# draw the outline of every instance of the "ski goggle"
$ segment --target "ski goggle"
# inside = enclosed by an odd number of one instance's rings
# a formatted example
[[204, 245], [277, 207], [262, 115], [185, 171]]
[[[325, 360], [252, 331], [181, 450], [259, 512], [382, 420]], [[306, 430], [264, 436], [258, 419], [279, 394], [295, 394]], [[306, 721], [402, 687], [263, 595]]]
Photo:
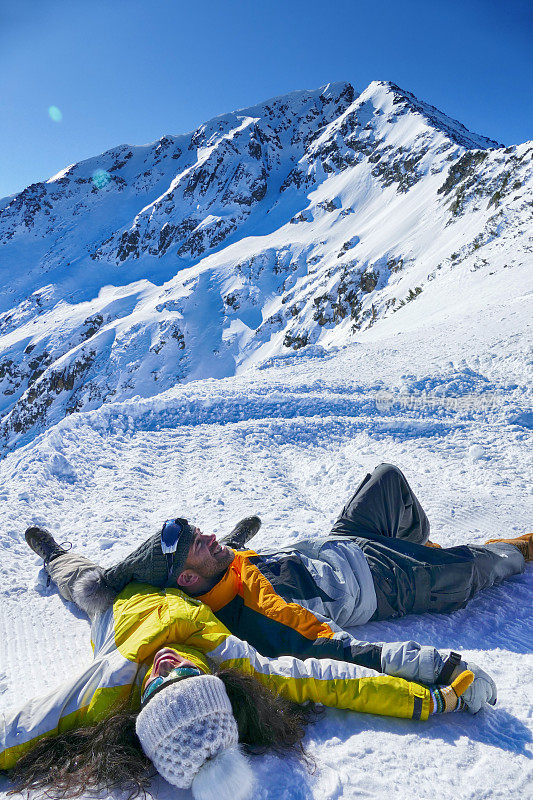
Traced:
[[200, 669], [196, 667], [183, 666], [174, 668], [166, 677], [159, 676], [150, 681], [144, 691], [141, 698], [141, 707], [144, 707], [149, 700], [162, 689], [171, 684], [180, 681], [189, 677], [196, 677], [204, 674]]
[[170, 583], [170, 581], [174, 566], [174, 561], [178, 549], [181, 554], [179, 561], [184, 563], [187, 552], [194, 538], [194, 529], [185, 518], [168, 519], [163, 525], [160, 536], [160, 541], [161, 549], [166, 558], [167, 566], [167, 578]]
[[165, 520], [161, 532], [161, 541], [163, 553], [175, 551], [179, 540], [184, 532], [190, 530], [191, 527], [186, 519], [182, 518], [176, 518], [174, 519]]

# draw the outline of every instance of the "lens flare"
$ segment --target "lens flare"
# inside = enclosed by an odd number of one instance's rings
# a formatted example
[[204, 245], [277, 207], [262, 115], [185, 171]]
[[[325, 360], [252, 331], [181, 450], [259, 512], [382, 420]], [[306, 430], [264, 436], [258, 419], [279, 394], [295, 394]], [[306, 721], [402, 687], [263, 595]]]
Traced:
[[94, 186], [98, 189], [102, 189], [110, 182], [111, 178], [110, 174], [106, 170], [102, 169], [97, 169], [92, 176], [92, 182]]
[[57, 106], [53, 105], [48, 108], [48, 113], [50, 118], [55, 122], [61, 122], [63, 117], [61, 110]]

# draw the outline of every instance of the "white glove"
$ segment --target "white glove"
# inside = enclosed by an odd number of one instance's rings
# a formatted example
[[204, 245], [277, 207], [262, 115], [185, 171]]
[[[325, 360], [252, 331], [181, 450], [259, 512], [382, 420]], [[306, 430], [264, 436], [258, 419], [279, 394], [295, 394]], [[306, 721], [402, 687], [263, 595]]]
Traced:
[[451, 677], [450, 683], [462, 673], [466, 670], [470, 670], [474, 675], [474, 682], [461, 694], [468, 711], [473, 714], [477, 713], [485, 703], [495, 706], [497, 699], [497, 690], [496, 685], [492, 678], [483, 670], [479, 666], [472, 662], [461, 661], [460, 663], [454, 670]]

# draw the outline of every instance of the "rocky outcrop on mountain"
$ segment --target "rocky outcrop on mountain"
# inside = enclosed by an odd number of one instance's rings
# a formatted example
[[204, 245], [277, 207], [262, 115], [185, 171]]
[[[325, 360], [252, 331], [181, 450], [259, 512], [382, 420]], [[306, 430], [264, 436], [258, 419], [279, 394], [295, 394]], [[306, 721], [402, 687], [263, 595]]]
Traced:
[[169, 136], [142, 148], [125, 145], [69, 167], [50, 179], [0, 202], [0, 415], [0, 434], [4, 449], [24, 440], [68, 414], [88, 410], [110, 401], [157, 394], [180, 382], [202, 377], [223, 377], [280, 353], [319, 344], [325, 347], [346, 342], [414, 301], [435, 281], [457, 269], [494, 270], [496, 252], [512, 267], [531, 257], [526, 234], [531, 224], [533, 144], [507, 148], [476, 134], [392, 83], [374, 82], [360, 95], [347, 83], [331, 84], [316, 91], [301, 91], [213, 119], [189, 135]]

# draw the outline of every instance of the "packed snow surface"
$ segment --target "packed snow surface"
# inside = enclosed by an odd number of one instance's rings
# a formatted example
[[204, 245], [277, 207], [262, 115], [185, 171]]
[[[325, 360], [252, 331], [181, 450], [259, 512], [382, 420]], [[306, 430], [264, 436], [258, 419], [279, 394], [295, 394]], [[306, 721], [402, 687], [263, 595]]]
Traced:
[[[205, 530], [225, 535], [241, 517], [258, 513], [264, 523], [252, 546], [257, 550], [327, 533], [344, 503], [367, 472], [383, 461], [401, 467], [429, 515], [432, 539], [446, 547], [532, 531], [532, 476], [531, 145], [503, 151], [410, 96], [398, 103], [396, 90], [374, 83], [357, 98], [337, 85], [212, 120], [191, 137], [164, 137], [156, 147], [117, 149], [113, 156], [75, 165], [2, 205], [9, 253], [2, 302], [0, 350], [6, 451], [0, 466], [2, 584], [0, 588], [0, 707], [13, 706], [54, 688], [91, 660], [88, 620], [57, 594], [23, 539], [25, 527], [38, 523], [106, 567], [118, 561], [171, 516], [186, 516]], [[523, 574], [483, 593], [460, 612], [368, 624], [352, 631], [359, 638], [374, 641], [416, 640], [475, 660], [495, 677], [499, 704], [476, 715], [457, 714], [420, 723], [328, 709], [308, 731], [305, 743], [317, 769], [272, 755], [253, 757], [258, 800], [408, 800], [527, 800], [532, 797], [532, 565]], [[233, 151], [245, 143], [253, 166], [261, 154], [270, 181], [263, 197], [261, 169], [241, 175], [224, 201], [237, 229], [217, 251], [221, 197], [207, 189], [219, 163], [233, 176]], [[178, 219], [186, 196], [201, 206], [176, 270], [177, 238], [165, 259], [152, 253], [168, 207]], [[192, 800], [160, 780], [152, 786], [155, 800]], [[275, 183], [286, 172], [298, 165], [282, 197]], [[292, 138], [275, 130], [281, 119], [300, 133]], [[84, 256], [69, 264], [80, 238]], [[121, 190], [130, 198], [121, 206], [112, 193]], [[264, 209], [268, 205], [273, 223], [262, 223]], [[58, 227], [64, 247], [51, 243]], [[190, 249], [201, 240], [203, 249], [196, 258]], [[10, 786], [0, 778], [0, 798]], [[343, 137], [355, 148], [348, 158]]]

